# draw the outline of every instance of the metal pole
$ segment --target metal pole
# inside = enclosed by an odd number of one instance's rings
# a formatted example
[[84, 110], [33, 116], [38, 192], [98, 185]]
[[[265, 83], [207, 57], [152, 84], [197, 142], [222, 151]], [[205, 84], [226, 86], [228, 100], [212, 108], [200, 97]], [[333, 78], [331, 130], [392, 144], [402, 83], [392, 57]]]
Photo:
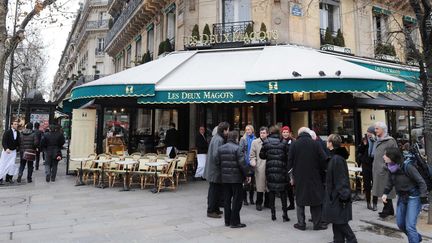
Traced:
[[[12, 49], [10, 60], [10, 70], [9, 75], [8, 90], [7, 97], [6, 116], [6, 125], [5, 123], [6, 129], [9, 127], [11, 119], [11, 93], [13, 78], [14, 62], [14, 58], [15, 48]], [[16, 32], [17, 19], [18, 9], [18, 0], [16, 2], [15, 13], [13, 31], [13, 35], [11, 36], [15, 36]]]

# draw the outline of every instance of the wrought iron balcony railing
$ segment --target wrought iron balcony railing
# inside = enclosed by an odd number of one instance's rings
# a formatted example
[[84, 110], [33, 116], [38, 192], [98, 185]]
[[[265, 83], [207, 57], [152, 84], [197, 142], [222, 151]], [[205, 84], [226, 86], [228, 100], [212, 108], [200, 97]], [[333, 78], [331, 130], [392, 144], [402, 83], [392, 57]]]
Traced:
[[128, 20], [133, 13], [136, 9], [144, 0], [130, 0], [129, 3], [126, 8], [120, 15], [116, 20], [112, 27], [109, 31], [105, 39], [106, 46], [108, 46], [119, 31], [121, 31], [128, 21]]
[[235, 22], [219, 23], [213, 24], [213, 34], [221, 38], [225, 35], [227, 35], [229, 39], [233, 40], [234, 34], [242, 34], [246, 33], [246, 31], [249, 25], [251, 26], [251, 30], [253, 31], [253, 21], [238, 21], [240, 22]]
[[103, 49], [95, 48], [95, 55], [98, 56], [104, 56], [105, 54], [104, 50]]
[[77, 39], [77, 44], [81, 43], [83, 37], [87, 31], [92, 30], [104, 29], [108, 29], [109, 20], [105, 19], [105, 20], [92, 21], [88, 21], [86, 22]]

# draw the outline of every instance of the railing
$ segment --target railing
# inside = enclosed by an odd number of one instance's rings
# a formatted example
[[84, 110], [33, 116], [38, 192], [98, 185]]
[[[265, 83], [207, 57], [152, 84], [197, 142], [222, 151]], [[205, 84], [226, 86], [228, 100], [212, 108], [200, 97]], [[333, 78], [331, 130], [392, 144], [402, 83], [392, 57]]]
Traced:
[[104, 56], [105, 54], [104, 50], [102, 49], [96, 48], [95, 51], [95, 55], [98, 56]]
[[82, 13], [86, 13], [88, 11], [89, 7], [89, 6], [100, 5], [105, 5], [109, 3], [109, 1], [107, 0], [86, 0], [84, 5], [83, 8]]
[[86, 32], [86, 31], [91, 30], [104, 29], [108, 29], [109, 20], [105, 19], [105, 20], [92, 21], [88, 21], [86, 22], [77, 39], [77, 44], [80, 43], [81, 43], [82, 39]]
[[219, 37], [219, 38], [223, 38], [224, 35], [227, 35], [229, 39], [233, 39], [235, 33], [243, 34], [247, 31], [246, 30], [249, 25], [252, 27], [252, 32], [253, 30], [253, 21], [238, 21], [240, 22], [235, 22], [219, 23], [213, 24], [213, 34]]
[[98, 79], [109, 75], [101, 74], [95, 74], [93, 75], [84, 75], [84, 83], [87, 83]]
[[144, 0], [131, 0], [126, 8], [120, 15], [116, 20], [112, 27], [107, 34], [106, 38], [105, 39], [106, 46], [108, 46], [119, 31], [123, 29], [124, 26], [128, 21], [130, 17], [137, 8], [143, 1]]

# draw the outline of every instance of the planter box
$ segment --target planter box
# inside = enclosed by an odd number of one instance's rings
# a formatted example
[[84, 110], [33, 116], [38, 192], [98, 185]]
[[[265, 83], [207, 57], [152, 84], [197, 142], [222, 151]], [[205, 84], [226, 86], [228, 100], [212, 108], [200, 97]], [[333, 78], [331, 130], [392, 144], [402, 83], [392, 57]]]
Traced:
[[415, 60], [407, 60], [407, 64], [411, 66], [415, 66], [419, 67], [419, 62]]
[[340, 53], [352, 55], [352, 52], [350, 48], [337, 46], [336, 45], [324, 44], [326, 45], [322, 45], [320, 49], [326, 51], [328, 51]]
[[376, 59], [377, 59], [385, 61], [393, 62], [398, 63], [400, 62], [400, 59], [398, 57], [389, 55], [381, 54], [377, 54], [375, 55]]

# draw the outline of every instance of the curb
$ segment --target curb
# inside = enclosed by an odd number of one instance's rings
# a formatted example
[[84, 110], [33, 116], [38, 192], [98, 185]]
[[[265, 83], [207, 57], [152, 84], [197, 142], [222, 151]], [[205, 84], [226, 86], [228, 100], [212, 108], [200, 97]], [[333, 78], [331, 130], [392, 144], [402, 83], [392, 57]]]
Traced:
[[[403, 233], [395, 224], [381, 221], [375, 220], [365, 220], [361, 219], [359, 221], [374, 225], [385, 228], [387, 228], [398, 231]], [[419, 231], [423, 238], [427, 239], [432, 240], [432, 235], [431, 233], [427, 233]]]

